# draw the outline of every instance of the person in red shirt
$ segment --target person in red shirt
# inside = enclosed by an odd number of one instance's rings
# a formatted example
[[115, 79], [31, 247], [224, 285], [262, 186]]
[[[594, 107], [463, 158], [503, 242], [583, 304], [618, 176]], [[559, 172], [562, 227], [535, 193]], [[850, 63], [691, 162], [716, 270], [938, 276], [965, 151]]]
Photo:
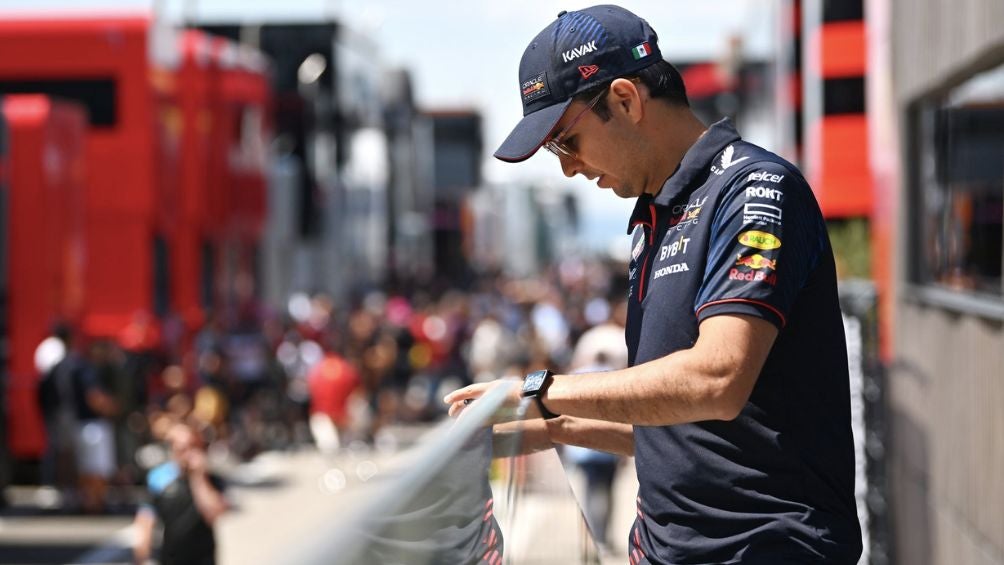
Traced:
[[340, 437], [349, 424], [348, 409], [349, 398], [359, 385], [360, 381], [358, 370], [332, 347], [325, 355], [323, 359], [311, 368], [307, 377], [310, 399], [310, 427], [319, 449], [325, 453], [332, 453], [340, 447]]

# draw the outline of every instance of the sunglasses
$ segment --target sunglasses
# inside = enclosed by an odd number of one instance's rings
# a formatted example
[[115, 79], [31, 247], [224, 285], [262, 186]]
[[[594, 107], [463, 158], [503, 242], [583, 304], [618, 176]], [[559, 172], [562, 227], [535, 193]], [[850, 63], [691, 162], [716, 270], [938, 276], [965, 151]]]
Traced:
[[543, 144], [546, 149], [558, 157], [564, 156], [572, 158], [576, 158], [576, 151], [565, 143], [564, 138], [580, 119], [597, 104], [606, 90], [603, 89], [590, 101], [587, 104], [586, 108], [579, 112], [571, 122], [556, 135]]

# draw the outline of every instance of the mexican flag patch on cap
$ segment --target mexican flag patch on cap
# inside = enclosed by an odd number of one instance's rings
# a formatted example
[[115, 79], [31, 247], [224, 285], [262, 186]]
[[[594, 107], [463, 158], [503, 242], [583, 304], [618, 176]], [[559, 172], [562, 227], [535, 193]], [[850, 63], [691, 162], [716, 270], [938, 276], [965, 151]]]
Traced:
[[637, 46], [632, 49], [632, 54], [635, 60], [643, 58], [651, 54], [652, 50], [647, 41]]

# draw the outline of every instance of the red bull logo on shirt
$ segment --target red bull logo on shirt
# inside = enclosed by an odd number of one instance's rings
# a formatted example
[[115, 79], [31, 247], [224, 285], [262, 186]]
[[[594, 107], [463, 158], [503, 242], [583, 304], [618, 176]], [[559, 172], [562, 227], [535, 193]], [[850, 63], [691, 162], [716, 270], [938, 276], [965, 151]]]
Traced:
[[759, 254], [755, 254], [751, 256], [745, 257], [740, 254], [737, 257], [736, 265], [745, 266], [755, 270], [767, 269], [772, 270], [776, 270], [776, 266], [777, 260], [770, 260]]
[[776, 286], [777, 280], [777, 273], [768, 273], [762, 270], [750, 271], [745, 271], [735, 268], [729, 270], [729, 280], [738, 281], [759, 282], [763, 282], [771, 286]]
[[730, 269], [728, 280], [755, 282], [764, 282], [771, 286], [775, 286], [777, 281], [777, 274], [769, 271], [776, 271], [777, 265], [777, 259], [771, 260], [766, 258], [759, 254], [755, 254], [751, 256], [744, 256], [740, 253], [737, 257], [736, 265], [740, 267], [745, 267], [750, 270], [735, 268]]

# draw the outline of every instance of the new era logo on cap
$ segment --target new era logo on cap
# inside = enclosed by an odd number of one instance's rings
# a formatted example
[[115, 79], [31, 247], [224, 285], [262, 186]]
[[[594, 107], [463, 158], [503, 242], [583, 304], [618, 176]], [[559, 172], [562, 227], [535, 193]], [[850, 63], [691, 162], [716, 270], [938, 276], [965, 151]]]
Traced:
[[578, 68], [581, 75], [584, 80], [589, 78], [594, 75], [599, 71], [599, 67], [595, 65], [590, 65], [586, 66], [579, 66]]

